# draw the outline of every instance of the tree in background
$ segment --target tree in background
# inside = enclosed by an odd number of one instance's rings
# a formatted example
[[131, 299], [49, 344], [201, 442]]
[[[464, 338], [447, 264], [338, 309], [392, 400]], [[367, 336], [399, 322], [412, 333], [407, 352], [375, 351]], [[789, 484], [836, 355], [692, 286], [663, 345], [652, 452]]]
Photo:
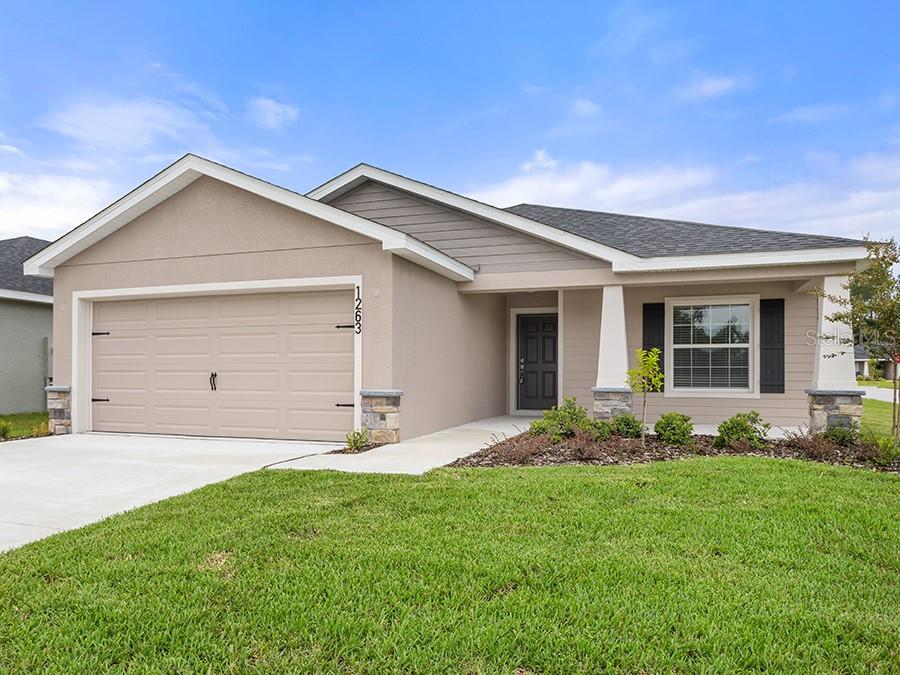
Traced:
[[[894, 362], [893, 375], [892, 436], [900, 441], [900, 276], [893, 271], [900, 266], [900, 249], [895, 239], [884, 242], [866, 241], [868, 265], [850, 275], [846, 288], [851, 292], [849, 299], [822, 293], [841, 309], [827, 318], [851, 326], [860, 343], [864, 345], [871, 357]], [[852, 349], [852, 341], [848, 337], [844, 342], [850, 342], [848, 349]]]

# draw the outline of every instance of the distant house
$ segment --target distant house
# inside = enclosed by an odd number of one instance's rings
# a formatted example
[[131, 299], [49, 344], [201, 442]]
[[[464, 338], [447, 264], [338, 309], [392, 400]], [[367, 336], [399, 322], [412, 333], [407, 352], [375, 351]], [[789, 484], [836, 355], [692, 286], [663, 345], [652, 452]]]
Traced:
[[23, 276], [23, 262], [47, 246], [50, 242], [30, 237], [0, 240], [0, 414], [38, 411], [46, 409], [46, 397], [44, 389], [50, 382], [53, 293], [53, 280]]
[[[861, 345], [854, 345], [854, 358], [857, 377], [869, 377], [875, 374], [870, 371], [870, 355], [867, 349]], [[894, 363], [885, 359], [877, 359], [877, 363], [882, 370], [882, 376], [887, 379], [894, 379], [894, 372], [896, 367]]]

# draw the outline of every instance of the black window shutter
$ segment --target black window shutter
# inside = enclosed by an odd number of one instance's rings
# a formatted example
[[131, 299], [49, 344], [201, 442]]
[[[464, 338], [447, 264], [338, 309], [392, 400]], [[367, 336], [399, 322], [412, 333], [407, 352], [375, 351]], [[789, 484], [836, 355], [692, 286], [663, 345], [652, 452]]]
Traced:
[[664, 303], [643, 303], [643, 338], [642, 343], [643, 349], [647, 350], [657, 347], [660, 351], [660, 371], [665, 372], [664, 362], [665, 348], [665, 307]]
[[766, 299], [760, 301], [760, 393], [784, 393], [785, 389], [784, 366], [785, 329], [784, 310], [784, 299]]

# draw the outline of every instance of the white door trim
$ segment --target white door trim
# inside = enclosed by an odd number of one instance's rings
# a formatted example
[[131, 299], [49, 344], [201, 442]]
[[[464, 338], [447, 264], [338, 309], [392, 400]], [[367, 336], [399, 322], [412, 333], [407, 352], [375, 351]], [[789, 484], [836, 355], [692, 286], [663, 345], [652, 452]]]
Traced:
[[[293, 278], [186, 284], [74, 291], [72, 295], [72, 346], [71, 407], [71, 433], [83, 433], [91, 431], [92, 359], [92, 331], [93, 303], [99, 301], [215, 295], [269, 293], [309, 290], [325, 290], [354, 289], [354, 297], [362, 297], [362, 278], [359, 274], [345, 276]], [[354, 429], [361, 426], [362, 352], [362, 315], [354, 317], [358, 327], [354, 332]]]
[[560, 314], [559, 307], [513, 307], [509, 309], [508, 352], [508, 410], [510, 415], [533, 416], [539, 411], [531, 410], [521, 410], [517, 408], [517, 370], [516, 366], [517, 342], [517, 323], [519, 315], [557, 314], [558, 329], [557, 342], [557, 365], [558, 371], [557, 376], [558, 402], [560, 402], [562, 389], [561, 382], [560, 363], [562, 348], [559, 331]]

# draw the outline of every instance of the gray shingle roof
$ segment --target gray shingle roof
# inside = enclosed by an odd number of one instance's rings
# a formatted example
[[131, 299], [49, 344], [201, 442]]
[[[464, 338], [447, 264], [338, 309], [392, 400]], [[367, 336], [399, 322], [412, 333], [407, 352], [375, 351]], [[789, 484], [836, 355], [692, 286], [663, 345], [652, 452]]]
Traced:
[[641, 257], [693, 255], [698, 254], [760, 252], [855, 246], [864, 244], [858, 240], [818, 235], [772, 231], [621, 214], [528, 204], [520, 204], [503, 210]]
[[49, 295], [53, 293], [53, 280], [29, 276], [24, 277], [22, 263], [33, 255], [47, 246], [51, 242], [40, 239], [25, 236], [11, 239], [0, 240], [0, 289]]

